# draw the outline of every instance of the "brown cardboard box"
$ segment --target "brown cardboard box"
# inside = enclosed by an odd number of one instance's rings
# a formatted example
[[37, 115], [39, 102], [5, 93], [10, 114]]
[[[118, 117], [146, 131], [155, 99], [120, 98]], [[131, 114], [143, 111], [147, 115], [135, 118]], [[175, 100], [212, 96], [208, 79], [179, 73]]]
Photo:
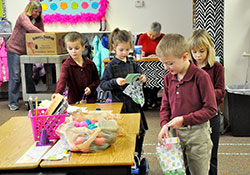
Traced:
[[47, 32], [43, 33], [26, 33], [26, 45], [27, 55], [57, 55], [67, 53], [67, 51], [64, 46], [63, 43], [63, 36], [67, 33], [65, 32]]

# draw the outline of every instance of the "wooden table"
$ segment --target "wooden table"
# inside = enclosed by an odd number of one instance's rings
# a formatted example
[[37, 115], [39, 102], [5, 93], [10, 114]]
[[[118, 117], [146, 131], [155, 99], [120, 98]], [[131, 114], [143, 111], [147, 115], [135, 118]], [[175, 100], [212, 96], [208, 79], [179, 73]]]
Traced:
[[[14, 117], [7, 121], [7, 122], [0, 126], [0, 146], [2, 151], [0, 153], [0, 167], [1, 173], [9, 174], [14, 172], [15, 173], [43, 172], [52, 173], [68, 173], [77, 174], [84, 173], [93, 175], [98, 174], [107, 174], [111, 175], [116, 174], [123, 175], [131, 174], [131, 166], [134, 160], [134, 156], [136, 136], [139, 132], [140, 114], [137, 113], [133, 114], [121, 114], [117, 121], [119, 125], [120, 123], [126, 132], [126, 136], [119, 136], [114, 143], [107, 149], [101, 152], [95, 153], [72, 153], [69, 161], [65, 160], [61, 161], [43, 161], [39, 160], [38, 162], [30, 164], [14, 164], [30, 147], [34, 142], [30, 119], [27, 117]], [[95, 105], [86, 104], [90, 107]], [[104, 105], [100, 105], [105, 109]], [[105, 104], [109, 107], [111, 105]], [[113, 104], [114, 106], [119, 104]]]
[[[125, 131], [126, 132], [132, 134], [139, 134], [140, 122], [140, 113], [133, 113], [129, 114], [121, 114], [117, 115], [117, 121]], [[121, 112], [122, 107], [123, 103], [90, 103], [86, 104], [78, 104], [74, 106], [85, 107], [87, 107], [88, 111], [95, 111], [97, 107], [104, 111], [108, 111], [112, 110], [112, 113], [117, 114]]]
[[98, 108], [99, 108], [104, 111], [108, 111], [112, 110], [112, 113], [120, 113], [123, 105], [123, 103], [90, 103], [86, 104], [78, 104], [73, 106], [86, 107], [87, 107], [88, 111], [94, 111]]
[[32, 169], [38, 167], [40, 162], [33, 163], [29, 164], [15, 164], [15, 163], [29, 148], [34, 142], [32, 132], [31, 123], [29, 118], [27, 117], [15, 117], [11, 118], [6, 122], [0, 126], [0, 149], [1, 147], [0, 155], [0, 170], [22, 169]]

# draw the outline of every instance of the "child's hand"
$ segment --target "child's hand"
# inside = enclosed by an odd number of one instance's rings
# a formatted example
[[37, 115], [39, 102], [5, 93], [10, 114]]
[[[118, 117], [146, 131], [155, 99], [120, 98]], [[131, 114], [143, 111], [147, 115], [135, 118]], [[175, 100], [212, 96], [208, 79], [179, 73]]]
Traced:
[[161, 144], [162, 142], [162, 138], [165, 136], [167, 139], [169, 137], [168, 128], [167, 124], [165, 124], [162, 128], [159, 134], [158, 135], [158, 143]]
[[137, 78], [139, 78], [139, 82], [140, 81], [144, 83], [148, 80], [147, 79], [145, 75], [143, 74]]
[[117, 78], [116, 81], [119, 86], [124, 86], [126, 83], [126, 79], [122, 78]]
[[88, 87], [86, 87], [84, 91], [86, 95], [89, 95], [91, 93], [91, 89]]
[[166, 124], [169, 128], [176, 128], [177, 129], [181, 126], [182, 126], [184, 118], [183, 120], [183, 116], [178, 116], [180, 117], [176, 117], [174, 118]]

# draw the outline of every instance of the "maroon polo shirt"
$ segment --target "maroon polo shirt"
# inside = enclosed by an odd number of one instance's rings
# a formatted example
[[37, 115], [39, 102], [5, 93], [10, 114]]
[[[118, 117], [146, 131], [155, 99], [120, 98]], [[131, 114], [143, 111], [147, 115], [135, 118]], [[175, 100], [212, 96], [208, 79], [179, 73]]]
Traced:
[[224, 73], [224, 69], [222, 65], [218, 62], [215, 62], [215, 63], [211, 68], [208, 63], [205, 67], [201, 68], [206, 71], [209, 75], [211, 79], [212, 83], [214, 87], [216, 98], [217, 105], [219, 105], [224, 101], [225, 91], [225, 86]]
[[81, 100], [84, 92], [84, 89], [88, 86], [91, 90], [91, 94], [87, 96], [87, 102], [90, 103], [95, 103], [97, 99], [97, 94], [96, 89], [100, 82], [97, 69], [94, 63], [94, 62], [87, 58], [83, 58], [84, 61], [82, 67], [76, 64], [76, 62], [70, 57], [68, 57], [63, 64], [62, 64], [60, 77], [57, 83], [56, 93], [58, 93], [62, 94], [65, 90], [66, 87], [68, 87], [68, 102], [69, 104], [73, 104]]
[[194, 65], [194, 63], [190, 62], [190, 65], [185, 75], [181, 81], [177, 80], [176, 76], [169, 73], [164, 77], [164, 88], [162, 98], [162, 102], [160, 110], [160, 121], [161, 127], [175, 117], [182, 116], [184, 117], [183, 125], [195, 125], [203, 123], [207, 121], [216, 115], [217, 109], [216, 100], [213, 85], [208, 74], [203, 70]]

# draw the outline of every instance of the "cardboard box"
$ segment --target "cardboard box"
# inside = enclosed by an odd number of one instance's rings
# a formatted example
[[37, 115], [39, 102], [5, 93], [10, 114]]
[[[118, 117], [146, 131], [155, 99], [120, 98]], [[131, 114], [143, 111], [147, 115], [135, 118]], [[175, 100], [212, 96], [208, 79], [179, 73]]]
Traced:
[[46, 32], [44, 33], [26, 33], [26, 45], [27, 55], [56, 55], [68, 53], [64, 46], [63, 42], [63, 38], [66, 33], [67, 32]]

